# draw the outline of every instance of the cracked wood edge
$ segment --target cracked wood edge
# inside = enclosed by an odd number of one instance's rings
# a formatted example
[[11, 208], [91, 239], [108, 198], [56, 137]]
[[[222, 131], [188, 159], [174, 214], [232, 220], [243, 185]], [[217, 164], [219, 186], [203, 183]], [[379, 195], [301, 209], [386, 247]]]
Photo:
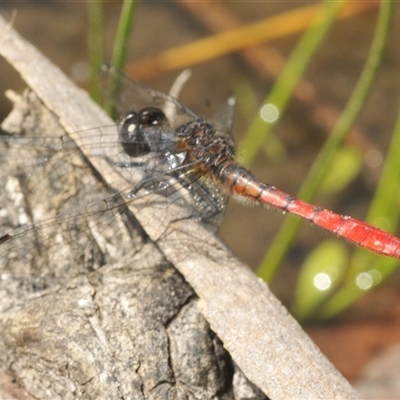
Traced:
[[[360, 399], [359, 395], [326, 358], [270, 291], [265, 283], [261, 282], [248, 268], [235, 259], [217, 237], [212, 237], [194, 221], [184, 221], [183, 225], [178, 223], [173, 231], [164, 239], [159, 240], [159, 247], [167, 257], [185, 277], [200, 298], [200, 306], [211, 326], [246, 376], [272, 399]], [[109, 125], [111, 121], [97, 105], [92, 102], [86, 92], [79, 89], [56, 67], [30, 44], [23, 39], [0, 17], [0, 53], [21, 75], [25, 81], [51, 111], [56, 114], [67, 133], [74, 139], [73, 133], [97, 126]], [[151, 238], [155, 239], [158, 235], [151, 221], [151, 215], [145, 215], [145, 229]], [[111, 181], [112, 186], [119, 181]]]

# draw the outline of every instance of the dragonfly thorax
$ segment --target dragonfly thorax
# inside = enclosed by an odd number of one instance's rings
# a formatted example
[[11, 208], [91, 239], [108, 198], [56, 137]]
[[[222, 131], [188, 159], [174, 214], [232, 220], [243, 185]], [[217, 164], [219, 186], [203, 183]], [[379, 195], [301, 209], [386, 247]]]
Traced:
[[188, 153], [187, 158], [189, 162], [198, 162], [203, 165], [203, 169], [210, 169], [211, 172], [217, 169], [221, 164], [233, 159], [234, 153], [234, 148], [232, 144], [231, 139], [219, 134], [214, 127], [210, 123], [200, 120], [195, 120], [184, 125], [179, 129], [180, 133], [179, 134], [183, 143], [183, 148], [187, 150]]

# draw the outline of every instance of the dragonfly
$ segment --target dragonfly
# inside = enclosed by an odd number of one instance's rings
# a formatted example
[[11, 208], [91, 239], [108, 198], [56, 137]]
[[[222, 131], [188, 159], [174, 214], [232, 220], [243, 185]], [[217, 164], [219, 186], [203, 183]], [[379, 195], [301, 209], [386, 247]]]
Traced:
[[[143, 209], [150, 206], [157, 210], [156, 218], [169, 211], [168, 204], [172, 203], [187, 210], [176, 218], [195, 218], [213, 232], [220, 226], [229, 195], [296, 215], [361, 247], [389, 257], [400, 258], [400, 239], [378, 228], [366, 223], [305, 202], [261, 180], [235, 160], [235, 148], [232, 136], [232, 125], [234, 110], [234, 99], [229, 99], [218, 114], [209, 120], [203, 119], [170, 95], [150, 88], [128, 76], [110, 65], [103, 65], [101, 77], [107, 92], [121, 115], [116, 124], [110, 127], [93, 128], [84, 134], [92, 140], [87, 145], [94, 157], [100, 158], [123, 178], [124, 186], [114, 187], [106, 183], [101, 176], [89, 179], [94, 174], [84, 173], [75, 196], [67, 186], [71, 183], [74, 168], [80, 169], [87, 161], [80, 151], [79, 134], [74, 142], [65, 135], [50, 137], [18, 137], [7, 135], [0, 136], [0, 140], [9, 152], [14, 147], [16, 160], [15, 177], [19, 178], [21, 187], [27, 185], [26, 194], [41, 185], [41, 181], [35, 178], [35, 168], [46, 169], [54, 176], [56, 190], [69, 200], [56, 208], [54, 215], [40, 220], [41, 216], [27, 215], [13, 224], [18, 227], [0, 235], [0, 263], [8, 263], [17, 258], [23, 258], [30, 261], [40, 253], [53, 251], [62, 247], [62, 241], [66, 240], [75, 248], [84, 248], [91, 239], [95, 238], [100, 243], [98, 233], [102, 232], [108, 240], [114, 239], [121, 226], [127, 226], [128, 220], [136, 226], [134, 217], [126, 217], [130, 203], [141, 203]], [[92, 249], [89, 257], [81, 254], [79, 261], [85, 258], [97, 259], [98, 265], [107, 262]], [[62, 239], [50, 232], [53, 227], [60, 227], [64, 232]], [[87, 188], [92, 184], [102, 187], [101, 194]], [[35, 149], [36, 162], [31, 162], [32, 157], [25, 155]], [[84, 230], [89, 234], [85, 243], [80, 236]], [[115, 81], [119, 82], [117, 91], [113, 85]], [[69, 251], [65, 249], [64, 255], [69, 258]], [[97, 222], [88, 222], [89, 217]]]

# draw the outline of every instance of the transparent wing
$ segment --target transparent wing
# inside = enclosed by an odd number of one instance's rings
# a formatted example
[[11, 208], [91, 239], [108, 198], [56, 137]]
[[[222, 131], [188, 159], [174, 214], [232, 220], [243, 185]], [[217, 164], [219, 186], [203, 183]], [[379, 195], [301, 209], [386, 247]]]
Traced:
[[233, 121], [236, 102], [234, 97], [230, 97], [220, 108], [216, 114], [212, 117], [211, 121], [216, 129], [219, 135], [226, 137], [233, 145], [233, 138], [232, 134], [233, 126]]
[[[59, 128], [48, 126], [48, 119], [39, 120], [29, 126], [35, 126], [35, 132], [51, 132], [52, 136], [39, 136], [17, 132], [13, 135], [0, 135], [0, 187], [4, 188], [0, 193], [0, 268], [3, 272], [12, 269], [14, 275], [18, 270], [25, 277], [27, 268], [37, 268], [38, 275], [51, 276], [54, 262], [62, 265], [67, 269], [88, 266], [96, 268], [106, 263], [117, 262], [130, 251], [132, 241], [141, 240], [145, 235], [137, 219], [139, 215], [142, 226], [148, 221], [158, 222], [160, 235], [167, 231], [166, 221], [173, 219], [195, 218], [205, 222], [212, 232], [219, 226], [223, 210], [227, 200], [227, 194], [197, 163], [178, 165], [174, 161], [173, 146], [159, 146], [166, 150], [133, 159], [123, 151], [116, 125], [91, 129], [73, 134], [74, 141]], [[170, 96], [148, 88], [111, 67], [102, 70], [106, 80], [116, 75], [120, 78], [121, 91], [116, 99], [121, 108], [141, 108], [149, 106], [172, 109], [177, 118], [170, 122], [168, 129], [199, 117]], [[228, 111], [223, 112], [217, 122], [220, 135], [229, 135], [229, 117], [231, 108], [227, 107]]]
[[[172, 169], [167, 165], [152, 160], [148, 163], [134, 163], [121, 149], [119, 141], [111, 139], [110, 128], [97, 128], [85, 132], [86, 136], [91, 134], [90, 149], [91, 155], [104, 161], [105, 168], [95, 172], [82, 154], [79, 141], [73, 142], [65, 136], [55, 137], [0, 137], [0, 164], [3, 172], [1, 185], [5, 188], [0, 197], [1, 218], [0, 243], [0, 266], [19, 264], [22, 272], [29, 265], [36, 265], [43, 274], [43, 266], [56, 261], [67, 269], [74, 265], [101, 265], [112, 262], [117, 262], [128, 253], [127, 241], [134, 240], [141, 228], [136, 219], [137, 214], [147, 212], [150, 218], [159, 221], [161, 236], [169, 229], [164, 223], [170, 215], [170, 204], [175, 205], [173, 219], [196, 218], [205, 222], [213, 232], [218, 228], [228, 195], [217, 187], [211, 179], [201, 175], [197, 164], [185, 165]], [[111, 186], [104, 183], [110, 179], [108, 166], [121, 178], [122, 185]], [[131, 203], [135, 204], [135, 216], [129, 208]]]
[[166, 93], [149, 88], [140, 82], [127, 75], [123, 72], [105, 63], [100, 70], [100, 80], [107, 98], [116, 108], [120, 116], [128, 110], [133, 110], [138, 111], [145, 107], [151, 106], [160, 108], [165, 112], [170, 123], [171, 127], [175, 128], [184, 123], [199, 118], [194, 112]]

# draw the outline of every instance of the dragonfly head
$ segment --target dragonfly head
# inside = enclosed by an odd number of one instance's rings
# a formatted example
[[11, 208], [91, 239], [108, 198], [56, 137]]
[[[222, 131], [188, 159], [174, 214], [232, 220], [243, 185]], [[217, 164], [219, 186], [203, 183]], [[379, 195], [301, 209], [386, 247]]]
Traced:
[[151, 152], [151, 142], [149, 144], [147, 132], [153, 127], [159, 127], [168, 123], [167, 119], [163, 111], [156, 107], [146, 107], [137, 112], [133, 110], [128, 111], [121, 120], [119, 124], [119, 135], [122, 146], [125, 152], [132, 157], [139, 157], [147, 154]]

